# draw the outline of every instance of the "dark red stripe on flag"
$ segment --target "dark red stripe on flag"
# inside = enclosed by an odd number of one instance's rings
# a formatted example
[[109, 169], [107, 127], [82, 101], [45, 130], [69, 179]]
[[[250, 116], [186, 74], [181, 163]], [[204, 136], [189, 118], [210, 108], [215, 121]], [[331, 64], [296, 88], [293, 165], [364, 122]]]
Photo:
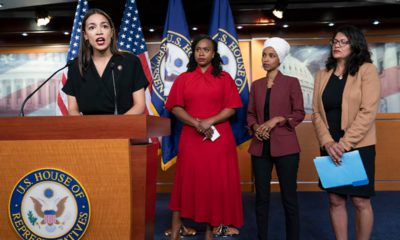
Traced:
[[61, 83], [62, 81], [62, 86], [64, 86], [65, 85], [67, 81], [67, 77], [63, 71], [62, 75], [62, 79]]
[[57, 106], [58, 106], [60, 111], [63, 116], [64, 116], [68, 115], [68, 111], [65, 104], [64, 105], [63, 99], [62, 99], [60, 94], [58, 94], [57, 97]]
[[[61, 115], [65, 116], [68, 115], [68, 111], [66, 105], [66, 104], [61, 96], [61, 94], [63, 94], [61, 90], [59, 89], [57, 96], [56, 102], [59, 110], [61, 114]], [[61, 82], [62, 86], [64, 86], [66, 84], [67, 78], [64, 72], [62, 73]]]

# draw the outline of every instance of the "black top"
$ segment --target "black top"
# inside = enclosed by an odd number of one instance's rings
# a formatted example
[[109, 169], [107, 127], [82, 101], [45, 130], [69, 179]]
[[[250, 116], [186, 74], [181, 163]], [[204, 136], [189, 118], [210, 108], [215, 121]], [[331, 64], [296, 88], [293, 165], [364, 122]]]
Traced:
[[[264, 122], [269, 120], [270, 118], [269, 104], [270, 102], [271, 88], [267, 88], [266, 96], [265, 100], [264, 111]], [[270, 140], [268, 139], [269, 140], [264, 140], [263, 146], [263, 150], [262, 155], [263, 157], [270, 156]]]
[[322, 97], [322, 101], [324, 106], [324, 108], [326, 115], [330, 133], [334, 141], [338, 142], [340, 138], [344, 136], [344, 132], [341, 128], [342, 99], [343, 93], [347, 78], [347, 74], [341, 79], [333, 73], [332, 74], [323, 93]]
[[115, 86], [116, 84], [118, 114], [122, 114], [128, 111], [133, 105], [133, 92], [147, 87], [148, 83], [142, 68], [139, 58], [132, 54], [128, 53], [123, 53], [120, 55], [113, 55], [106, 67], [101, 78], [99, 75], [92, 60], [90, 62], [86, 73], [81, 78], [78, 65], [78, 60], [74, 59], [68, 70], [68, 80], [62, 90], [68, 95], [76, 97], [77, 102], [79, 109], [84, 115], [97, 114], [114, 114], [115, 104], [115, 99], [112, 72], [114, 72]]
[[271, 88], [267, 88], [266, 96], [265, 100], [264, 111], [264, 121], [268, 121], [270, 119], [269, 112], [270, 112], [269, 109], [270, 96], [271, 92]]

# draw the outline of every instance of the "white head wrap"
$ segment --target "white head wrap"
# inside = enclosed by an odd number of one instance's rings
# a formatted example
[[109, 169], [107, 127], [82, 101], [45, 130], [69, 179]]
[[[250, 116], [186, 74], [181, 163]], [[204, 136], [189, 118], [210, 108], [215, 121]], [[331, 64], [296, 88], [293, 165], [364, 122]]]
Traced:
[[278, 56], [280, 63], [282, 63], [287, 55], [288, 55], [290, 50], [290, 46], [288, 42], [285, 40], [281, 38], [277, 37], [267, 39], [264, 43], [264, 49], [267, 47], [272, 47], [276, 52]]

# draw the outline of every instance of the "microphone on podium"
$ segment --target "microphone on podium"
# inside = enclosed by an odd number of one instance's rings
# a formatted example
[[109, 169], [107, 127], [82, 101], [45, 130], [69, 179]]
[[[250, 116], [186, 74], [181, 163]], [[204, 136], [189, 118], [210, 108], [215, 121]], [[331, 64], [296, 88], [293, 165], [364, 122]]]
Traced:
[[20, 110], [19, 116], [23, 117], [24, 115], [24, 108], [26, 103], [40, 88], [44, 85], [56, 74], [67, 67], [69, 67], [71, 65], [72, 61], [70, 61], [72, 60], [68, 61], [66, 65], [59, 69], [55, 72], [40, 85], [31, 93], [27, 96], [23, 102], [21, 107]]

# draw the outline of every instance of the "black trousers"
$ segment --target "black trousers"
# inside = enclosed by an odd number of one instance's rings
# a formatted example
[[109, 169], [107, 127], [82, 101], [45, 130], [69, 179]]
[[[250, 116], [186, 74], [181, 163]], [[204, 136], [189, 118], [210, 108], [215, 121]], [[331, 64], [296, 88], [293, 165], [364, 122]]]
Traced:
[[256, 196], [256, 219], [258, 231], [258, 240], [264, 240], [268, 239], [268, 223], [270, 194], [270, 184], [273, 165], [275, 165], [279, 181], [282, 202], [285, 214], [286, 230], [286, 240], [295, 240], [299, 239], [300, 230], [299, 223], [299, 216], [297, 192], [297, 176], [299, 161], [299, 153], [295, 154], [278, 157], [271, 157], [269, 152], [263, 157], [252, 156], [252, 165], [255, 178]]

